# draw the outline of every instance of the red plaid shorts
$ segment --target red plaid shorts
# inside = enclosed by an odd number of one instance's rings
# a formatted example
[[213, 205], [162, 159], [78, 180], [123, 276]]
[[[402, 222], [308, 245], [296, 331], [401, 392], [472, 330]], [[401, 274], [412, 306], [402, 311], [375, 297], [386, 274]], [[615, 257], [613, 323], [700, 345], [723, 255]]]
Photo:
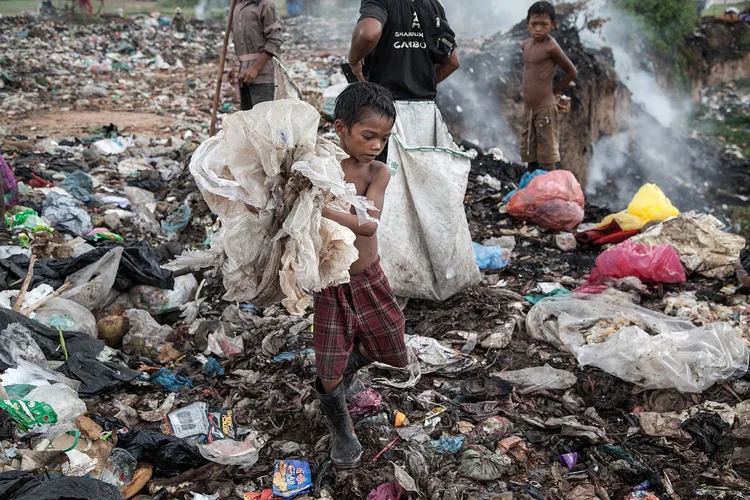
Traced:
[[359, 340], [372, 358], [379, 362], [398, 367], [405, 367], [408, 361], [404, 335], [405, 329], [405, 318], [394, 296], [391, 288], [378, 260], [360, 273], [351, 275], [350, 283], [328, 288], [314, 294], [314, 348], [316, 356], [317, 375], [324, 381], [335, 381], [343, 375], [350, 354], [354, 346], [355, 338]]

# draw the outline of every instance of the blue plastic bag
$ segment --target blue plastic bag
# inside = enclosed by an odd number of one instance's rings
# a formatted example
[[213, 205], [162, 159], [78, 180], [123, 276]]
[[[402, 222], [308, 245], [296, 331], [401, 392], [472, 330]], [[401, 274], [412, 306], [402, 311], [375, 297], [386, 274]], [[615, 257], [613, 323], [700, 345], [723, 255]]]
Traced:
[[179, 392], [184, 388], [192, 388], [193, 386], [192, 381], [184, 377], [174, 374], [169, 369], [162, 368], [150, 376], [146, 381], [159, 386], [171, 392]]
[[462, 447], [466, 438], [463, 434], [455, 437], [442, 437], [438, 440], [429, 441], [428, 445], [434, 449], [436, 454], [456, 454]]
[[301, 461], [291, 460], [277, 460], [274, 467], [273, 484], [273, 494], [284, 499], [290, 499], [305, 493], [312, 489], [313, 485], [311, 472], [309, 463]]
[[527, 187], [533, 179], [539, 176], [547, 174], [548, 172], [540, 169], [533, 172], [526, 172], [522, 177], [518, 188], [507, 194], [504, 200], [506, 204], [510, 202], [510, 200], [518, 191]]
[[487, 247], [473, 241], [474, 250], [478, 267], [481, 269], [498, 270], [505, 268], [508, 264], [510, 260], [503, 257], [503, 247], [497, 246]]

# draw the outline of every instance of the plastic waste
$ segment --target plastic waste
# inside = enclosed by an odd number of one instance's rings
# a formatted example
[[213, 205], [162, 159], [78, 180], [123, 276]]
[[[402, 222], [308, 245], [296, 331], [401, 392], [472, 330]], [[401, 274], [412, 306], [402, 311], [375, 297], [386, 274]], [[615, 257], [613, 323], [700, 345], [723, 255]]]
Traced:
[[138, 377], [141, 373], [127, 367], [123, 360], [103, 361], [80, 352], [70, 354], [68, 360], [57, 370], [65, 375], [81, 382], [78, 392], [81, 397], [91, 397], [112, 392], [116, 390], [126, 383], [132, 381]]
[[477, 445], [469, 447], [459, 458], [458, 472], [463, 476], [480, 481], [490, 481], [498, 479], [506, 473], [511, 465], [511, 461], [508, 456], [495, 454], [483, 446]]
[[441, 455], [446, 453], [453, 454], [457, 453], [462, 447], [466, 438], [463, 434], [458, 436], [452, 437], [444, 436], [437, 440], [431, 441], [427, 444], [434, 449], [435, 453]]
[[[48, 296], [55, 291], [50, 285], [42, 284], [30, 290], [25, 295], [21, 304], [21, 308], [27, 308]], [[14, 306], [19, 294], [19, 290], [5, 290], [0, 293], [0, 307], [10, 309]]]
[[103, 470], [99, 480], [105, 483], [113, 485], [121, 489], [126, 485], [131, 482], [135, 474], [137, 467], [137, 460], [126, 450], [119, 448], [114, 448], [111, 453]]
[[266, 439], [256, 433], [251, 432], [243, 441], [239, 441], [228, 439], [216, 440], [208, 444], [203, 444], [199, 445], [199, 451], [204, 458], [213, 462], [225, 465], [231, 465], [238, 466], [244, 469], [249, 469], [258, 461], [260, 449], [265, 445]]
[[[31, 430], [47, 437], [56, 437], [68, 431], [77, 429], [75, 422], [76, 418], [86, 412], [86, 405], [78, 397], [76, 391], [62, 384], [42, 385], [32, 390], [25, 396], [25, 400], [17, 401], [0, 401], [0, 406], [11, 414], [24, 432]], [[29, 418], [29, 414], [33, 416], [33, 420]]]
[[155, 385], [157, 385], [171, 392], [180, 392], [184, 388], [189, 388], [193, 387], [192, 381], [184, 377], [174, 374], [169, 369], [162, 368], [150, 376], [147, 381]]
[[539, 170], [539, 169], [533, 172], [526, 172], [522, 177], [519, 183], [518, 188], [512, 191], [507, 194], [504, 200], [507, 205], [513, 196], [520, 190], [526, 188], [533, 179], [542, 175], [546, 175], [548, 172], [545, 170]]
[[610, 249], [605, 251], [596, 259], [596, 264], [583, 287], [577, 290], [579, 292], [602, 291], [596, 287], [606, 286], [608, 280], [614, 280], [629, 277], [636, 277], [643, 282], [652, 283], [684, 283], [687, 279], [685, 271], [675, 250], [671, 245], [665, 244], [654, 246], [640, 245], [628, 240]]
[[97, 333], [96, 320], [93, 314], [86, 308], [71, 300], [65, 299], [60, 297], [56, 297], [49, 300], [42, 306], [35, 311], [33, 318], [38, 321], [52, 328], [59, 328], [66, 331], [70, 330], [83, 332], [89, 334], [92, 338], [97, 338]]
[[616, 221], [621, 229], [624, 231], [639, 229], [649, 222], [654, 221], [662, 221], [679, 215], [679, 210], [673, 206], [670, 200], [656, 184], [646, 184], [640, 188], [632, 200], [625, 212], [609, 215], [597, 226], [602, 227], [608, 226], [612, 221]]
[[749, 354], [741, 337], [729, 324], [719, 322], [698, 329], [690, 322], [680, 320], [627, 303], [595, 296], [574, 296], [545, 299], [532, 308], [527, 317], [527, 330], [532, 337], [573, 353], [581, 365], [595, 366], [611, 374], [648, 389], [676, 389], [682, 392], [702, 392], [717, 382], [730, 379], [747, 371]]
[[371, 388], [367, 388], [367, 389], [356, 394], [351, 401], [348, 408], [352, 418], [356, 420], [375, 413], [379, 411], [382, 403], [380, 394]]
[[155, 477], [171, 477], [204, 464], [205, 460], [200, 454], [197, 449], [184, 440], [158, 432], [149, 431], [137, 428], [118, 432], [118, 447], [127, 451], [139, 462], [147, 462], [153, 464]]
[[309, 463], [295, 460], [277, 460], [274, 465], [273, 484], [273, 494], [284, 499], [289, 499], [302, 494], [312, 489], [313, 485], [311, 472]]
[[192, 216], [192, 210], [189, 205], [183, 204], [173, 213], [169, 215], [166, 219], [161, 221], [161, 225], [163, 230], [169, 233], [177, 232], [186, 227], [190, 221]]
[[128, 320], [130, 327], [123, 339], [123, 351], [129, 355], [136, 355], [156, 359], [159, 350], [166, 341], [167, 336], [173, 332], [172, 328], [166, 325], [160, 325], [147, 311], [140, 309], [131, 309], [123, 312], [123, 317]]
[[89, 214], [80, 204], [76, 199], [56, 192], [50, 192], [45, 199], [42, 215], [51, 222], [52, 226], [59, 230], [66, 231], [79, 236], [88, 232], [93, 228]]
[[541, 367], [532, 367], [519, 370], [493, 373], [492, 375], [512, 383], [520, 394], [526, 394], [542, 390], [563, 390], [574, 386], [577, 380], [576, 376], [570, 372], [553, 368], [548, 363]]
[[401, 485], [396, 479], [390, 482], [382, 484], [368, 494], [367, 500], [386, 500], [401, 499], [405, 491]]
[[136, 307], [143, 309], [154, 315], [161, 315], [177, 310], [191, 300], [194, 296], [198, 287], [198, 282], [192, 274], [188, 274], [174, 279], [174, 289], [168, 290], [145, 285], [139, 285], [134, 287], [130, 290], [129, 295]]
[[124, 153], [132, 144], [132, 140], [128, 138], [119, 137], [121, 138], [109, 139], [104, 139], [94, 142], [93, 145], [99, 153], [107, 156], [114, 155], [118, 155]]
[[508, 213], [516, 219], [534, 223], [544, 228], [556, 231], [569, 231], [575, 228], [583, 221], [585, 200], [582, 188], [572, 173], [564, 170], [557, 170], [534, 178], [527, 187], [518, 191], [510, 200], [507, 206]]
[[485, 246], [475, 242], [474, 241], [473, 246], [476, 258], [477, 266], [481, 269], [497, 270], [505, 268], [509, 262], [509, 257], [505, 251], [499, 246]]
[[696, 273], [709, 278], [725, 279], [733, 274], [737, 257], [746, 244], [742, 236], [725, 231], [725, 224], [711, 215], [691, 212], [666, 221], [649, 229], [641, 234], [633, 237], [631, 241], [644, 245], [654, 245], [667, 244], [671, 245], [679, 256], [679, 259], [690, 275]]
[[46, 369], [47, 367], [47, 361], [43, 353], [38, 345], [31, 335], [30, 331], [21, 324], [11, 324], [0, 332], [0, 361], [10, 367], [16, 367], [19, 361], [22, 360]]
[[93, 201], [91, 191], [93, 188], [93, 180], [89, 175], [81, 171], [76, 171], [69, 174], [62, 182], [58, 183], [58, 187], [62, 188], [83, 203], [87, 204]]
[[68, 280], [74, 287], [62, 295], [62, 297], [73, 301], [90, 310], [98, 309], [103, 306], [108, 294], [113, 287], [123, 252], [120, 246], [109, 251], [98, 261], [68, 276]]
[[11, 207], [18, 204], [18, 187], [16, 179], [2, 155], [0, 155], [0, 176], [4, 190], [3, 195], [4, 203], [6, 207]]
[[6, 500], [50, 500], [73, 499], [123, 500], [123, 496], [118, 488], [95, 479], [86, 477], [65, 477], [49, 478], [45, 475], [36, 476], [21, 471], [0, 472], [0, 498]]

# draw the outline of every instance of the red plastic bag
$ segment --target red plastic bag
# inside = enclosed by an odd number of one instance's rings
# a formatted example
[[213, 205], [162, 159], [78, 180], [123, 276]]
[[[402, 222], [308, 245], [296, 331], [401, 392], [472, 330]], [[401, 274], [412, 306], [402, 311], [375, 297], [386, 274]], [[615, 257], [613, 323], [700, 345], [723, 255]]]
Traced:
[[583, 220], [585, 199], [581, 186], [571, 172], [563, 170], [558, 170], [534, 178], [527, 187], [518, 191], [510, 200], [507, 207], [509, 214], [515, 218], [525, 221], [534, 223], [542, 227], [555, 231], [571, 230], [578, 226]]
[[636, 244], [630, 241], [626, 241], [606, 251], [597, 258], [595, 267], [592, 271], [583, 287], [577, 291], [585, 293], [597, 293], [596, 288], [604, 284], [610, 279], [619, 279], [629, 277], [636, 277], [646, 283], [681, 283], [686, 281], [686, 274], [678, 255], [672, 246], [668, 244], [652, 246]]

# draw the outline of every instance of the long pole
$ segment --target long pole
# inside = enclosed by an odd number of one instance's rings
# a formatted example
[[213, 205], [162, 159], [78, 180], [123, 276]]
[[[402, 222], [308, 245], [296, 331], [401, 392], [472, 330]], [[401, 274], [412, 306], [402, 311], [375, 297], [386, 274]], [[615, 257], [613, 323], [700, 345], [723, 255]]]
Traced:
[[211, 119], [210, 132], [211, 136], [215, 135], [218, 107], [221, 94], [221, 87], [229, 38], [232, 26], [233, 14], [235, 8], [236, 0], [231, 0], [231, 3], [229, 13], [227, 20], [223, 44], [222, 50], [220, 58], [219, 67], [217, 78], [217, 83], [215, 92]]

